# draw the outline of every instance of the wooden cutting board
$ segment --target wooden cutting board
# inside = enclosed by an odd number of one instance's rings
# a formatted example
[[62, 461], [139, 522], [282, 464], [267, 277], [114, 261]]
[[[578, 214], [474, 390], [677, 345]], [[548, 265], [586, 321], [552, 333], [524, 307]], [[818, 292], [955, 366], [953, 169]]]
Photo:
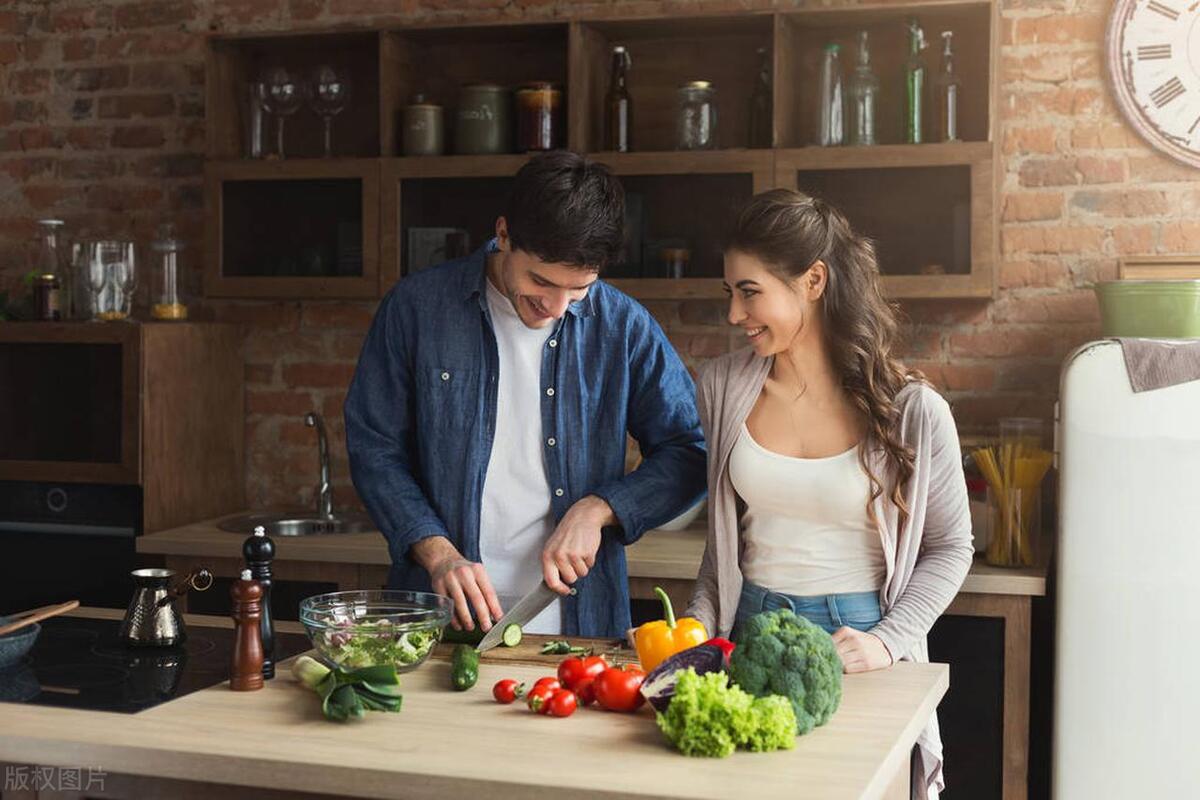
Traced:
[[[481, 659], [482, 663], [499, 663], [546, 666], [551, 674], [566, 655], [541, 655], [540, 650], [547, 641], [567, 639], [574, 646], [590, 647], [596, 655], [605, 655], [611, 664], [637, 663], [636, 652], [629, 648], [622, 640], [612, 639], [602, 639], [525, 634], [517, 647], [496, 646], [482, 654]], [[432, 655], [433, 659], [449, 660], [455, 645], [443, 643], [437, 646]]]

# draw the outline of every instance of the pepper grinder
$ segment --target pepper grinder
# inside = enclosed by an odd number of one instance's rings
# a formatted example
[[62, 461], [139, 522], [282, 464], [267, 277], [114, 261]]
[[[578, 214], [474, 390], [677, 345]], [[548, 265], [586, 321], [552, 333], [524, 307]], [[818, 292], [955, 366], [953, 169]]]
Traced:
[[232, 614], [235, 624], [235, 637], [231, 661], [230, 688], [236, 691], [251, 691], [263, 688], [263, 653], [260, 624], [263, 592], [261, 587], [251, 576], [250, 569], [242, 569], [240, 580], [234, 582], [231, 588]]
[[243, 554], [252, 576], [259, 584], [262, 589], [262, 609], [260, 629], [263, 654], [263, 664], [262, 675], [265, 680], [271, 679], [275, 676], [274, 653], [275, 639], [271, 611], [272, 563], [275, 552], [273, 540], [267, 536], [263, 526], [258, 526], [251, 537], [247, 538], [243, 545]]

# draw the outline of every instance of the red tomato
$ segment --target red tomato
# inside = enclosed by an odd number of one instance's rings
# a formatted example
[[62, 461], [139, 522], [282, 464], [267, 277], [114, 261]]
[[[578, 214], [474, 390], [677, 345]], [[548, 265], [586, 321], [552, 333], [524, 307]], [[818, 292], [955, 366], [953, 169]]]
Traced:
[[509, 704], [513, 702], [518, 698], [524, 696], [524, 686], [513, 679], [502, 679], [496, 683], [493, 689], [493, 695], [497, 702], [504, 704]]
[[647, 674], [639, 668], [631, 665], [620, 667], [612, 667], [599, 674], [593, 685], [596, 700], [601, 707], [608, 711], [627, 712], [634, 711], [645, 701], [639, 690]]
[[539, 679], [535, 682], [533, 688], [536, 689], [544, 686], [554, 690], [564, 688], [556, 677], [547, 676]]
[[530, 710], [540, 714], [546, 714], [548, 711], [548, 705], [550, 700], [556, 692], [562, 690], [545, 686], [536, 686], [527, 694], [527, 703]]
[[574, 690], [578, 700], [579, 705], [586, 707], [595, 701], [595, 692], [594, 690], [595, 678], [587, 678], [580, 683]]
[[576, 696], [571, 690], [561, 689], [554, 693], [547, 704], [548, 714], [557, 717], [566, 717], [571, 715], [576, 710], [577, 704], [577, 700]]
[[561, 661], [557, 671], [557, 676], [563, 687], [576, 691], [583, 682], [593, 679], [606, 669], [608, 665], [603, 656], [589, 656], [583, 657], [573, 656]]

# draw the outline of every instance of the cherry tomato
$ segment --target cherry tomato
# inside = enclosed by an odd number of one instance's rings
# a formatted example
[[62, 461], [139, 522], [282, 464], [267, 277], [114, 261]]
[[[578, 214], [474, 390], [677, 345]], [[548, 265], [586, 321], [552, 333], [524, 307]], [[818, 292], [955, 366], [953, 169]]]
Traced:
[[578, 704], [585, 707], [596, 701], [594, 688], [595, 678], [587, 678], [574, 688], [577, 696]]
[[576, 691], [581, 684], [585, 681], [593, 679], [609, 666], [603, 656], [588, 656], [584, 657], [572, 656], [562, 661], [559, 665], [557, 671], [558, 679], [563, 687]]
[[566, 717], [571, 715], [576, 710], [577, 704], [577, 697], [572, 691], [565, 689], [560, 689], [554, 693], [547, 704], [548, 714], [557, 717]]
[[620, 667], [612, 667], [607, 669], [596, 678], [593, 685], [596, 700], [601, 707], [608, 711], [627, 712], [633, 711], [642, 705], [644, 699], [639, 690], [646, 676], [644, 671], [631, 665]]
[[535, 682], [533, 688], [536, 689], [544, 686], [556, 690], [563, 688], [563, 686], [556, 677], [548, 676], [539, 679]]
[[493, 689], [493, 695], [496, 701], [503, 704], [510, 704], [524, 695], [524, 685], [513, 679], [502, 679], [496, 683]]
[[550, 700], [556, 692], [562, 690], [545, 686], [536, 686], [527, 694], [527, 703], [530, 710], [540, 714], [546, 714], [548, 711], [548, 705]]

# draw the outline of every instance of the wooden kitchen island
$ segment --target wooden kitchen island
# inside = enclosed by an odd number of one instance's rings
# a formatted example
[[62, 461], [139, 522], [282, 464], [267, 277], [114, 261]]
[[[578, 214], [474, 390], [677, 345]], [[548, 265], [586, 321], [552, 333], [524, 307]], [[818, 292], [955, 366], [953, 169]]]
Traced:
[[[1032, 600], [1046, 594], [1046, 567], [1007, 569], [992, 567], [977, 559], [947, 614], [1003, 620], [1003, 708], [1001, 797], [1005, 800], [1026, 799], [1029, 756], [1030, 677]], [[275, 578], [281, 580], [323, 582], [345, 589], [380, 587], [385, 584], [390, 560], [382, 534], [369, 533], [293, 538], [276, 537]], [[678, 610], [685, 608], [698, 572], [705, 541], [706, 525], [703, 520], [684, 531], [651, 531], [626, 549], [631, 598], [653, 599], [653, 586], [663, 586]], [[204, 565], [217, 574], [232, 578], [242, 568], [241, 547], [244, 536], [218, 530], [213, 519], [138, 538], [138, 552], [163, 559], [164, 565], [182, 572]]]
[[[797, 740], [795, 750], [763, 754], [739, 752], [726, 759], [684, 758], [661, 735], [647, 706], [635, 714], [614, 714], [590, 708], [565, 719], [537, 716], [519, 704], [504, 707], [491, 701], [490, 686], [504, 676], [529, 682], [553, 671], [554, 657], [541, 666], [501, 653], [483, 658], [478, 686], [465, 693], [450, 690], [447, 663], [434, 659], [402, 678], [403, 708], [399, 714], [370, 713], [359, 723], [339, 724], [323, 720], [315, 694], [291, 681], [284, 661], [278, 677], [258, 692], [232, 692], [221, 684], [131, 715], [0, 703], [0, 771], [31, 765], [104, 770], [104, 790], [89, 789], [87, 797], [267, 799], [335, 796], [397, 798], [525, 798], [565, 792], [576, 798], [728, 798], [751, 792], [757, 798], [909, 798], [909, 751], [949, 685], [947, 665], [903, 663], [887, 670], [845, 677], [843, 704], [828, 724]], [[3, 800], [83, 797], [83, 793], [3, 792]], [[232, 624], [227, 619], [189, 614], [188, 626]], [[80, 610], [85, 614], [110, 617], [114, 612]]]

